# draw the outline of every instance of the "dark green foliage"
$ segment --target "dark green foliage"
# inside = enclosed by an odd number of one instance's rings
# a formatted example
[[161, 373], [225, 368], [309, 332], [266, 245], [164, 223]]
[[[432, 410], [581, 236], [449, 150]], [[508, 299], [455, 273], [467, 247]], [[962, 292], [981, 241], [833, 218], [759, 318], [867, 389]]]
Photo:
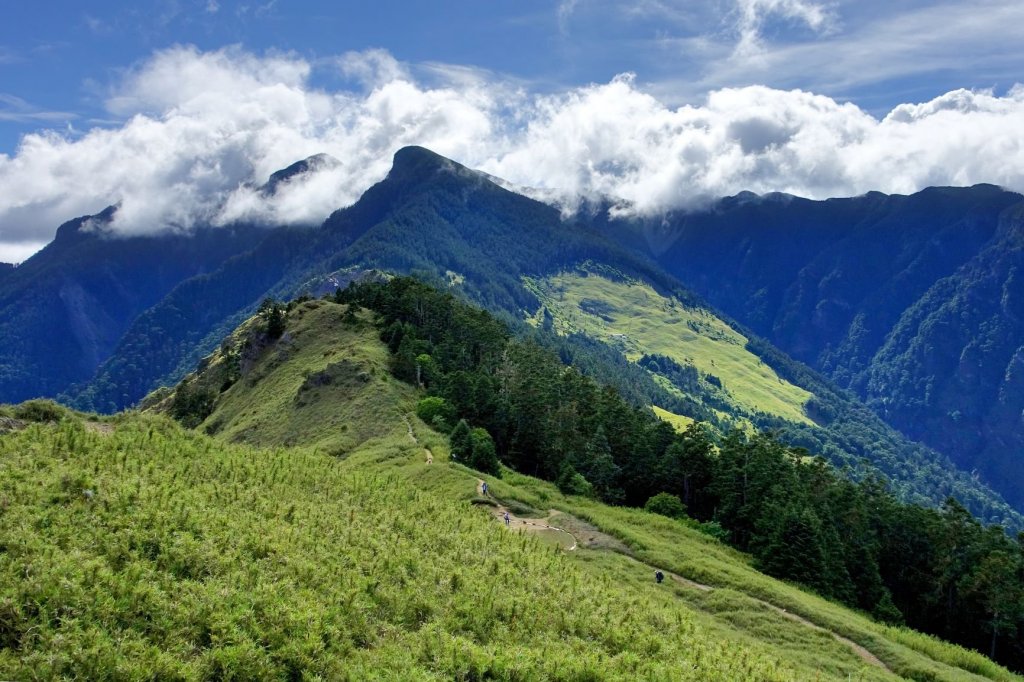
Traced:
[[446, 399], [435, 396], [429, 396], [417, 402], [416, 414], [422, 421], [440, 431], [447, 432], [452, 429], [451, 424], [456, 420], [456, 413], [454, 408]]
[[171, 415], [189, 429], [196, 427], [212, 413], [218, 396], [217, 392], [211, 388], [201, 386], [194, 380], [186, 380], [177, 387], [170, 409]]
[[59, 422], [70, 412], [64, 407], [49, 400], [37, 399], [24, 402], [14, 407], [13, 416], [17, 419], [33, 422], [45, 423], [48, 422]]
[[459, 462], [468, 463], [472, 455], [472, 445], [471, 430], [465, 419], [460, 419], [450, 435], [450, 454], [452, 459]]
[[680, 519], [686, 517], [686, 507], [682, 502], [678, 496], [666, 492], [661, 492], [647, 500], [644, 506], [645, 510], [671, 518]]
[[560, 491], [566, 494], [584, 496], [592, 496], [594, 493], [593, 486], [580, 474], [575, 469], [572, 465], [566, 462], [562, 467], [560, 472], [555, 482]]
[[257, 312], [262, 319], [265, 325], [265, 332], [268, 337], [273, 340], [280, 338], [286, 329], [287, 321], [287, 313], [290, 308], [291, 304], [287, 307], [281, 303], [271, 298], [266, 298], [261, 304]]
[[782, 441], [827, 457], [834, 466], [847, 469], [855, 478], [871, 474], [864, 466], [864, 460], [870, 461], [873, 468], [888, 477], [894, 490], [905, 500], [936, 506], [950, 494], [960, 500], [979, 518], [1011, 528], [1020, 528], [1024, 522], [1021, 515], [969, 474], [960, 471], [944, 456], [918, 443], [912, 442], [887, 425], [875, 414], [852, 396], [837, 389], [814, 371], [793, 361], [765, 341], [752, 336], [747, 347], [786, 379], [815, 393], [807, 408], [808, 414], [820, 424], [821, 428], [797, 424], [762, 414], [754, 415], [752, 421], [760, 429], [773, 431]]
[[484, 428], [476, 427], [470, 433], [471, 451], [468, 461], [470, 467], [479, 471], [496, 476], [500, 476], [500, 467], [495, 446], [493, 440]]

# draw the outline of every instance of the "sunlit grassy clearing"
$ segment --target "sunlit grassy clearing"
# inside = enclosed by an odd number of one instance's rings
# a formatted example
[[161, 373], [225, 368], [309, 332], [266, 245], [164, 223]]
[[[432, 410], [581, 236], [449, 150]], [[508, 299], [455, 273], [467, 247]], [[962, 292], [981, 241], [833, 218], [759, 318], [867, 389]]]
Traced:
[[653, 405], [652, 409], [656, 416], [672, 425], [677, 431], [681, 432], [685, 431], [687, 427], [694, 423], [693, 419], [689, 417], [673, 413]]
[[[681, 363], [692, 364], [702, 372], [719, 377], [735, 403], [751, 411], [761, 411], [796, 422], [811, 423], [802, 408], [812, 394], [781, 379], [773, 370], [745, 348], [747, 339], [707, 311], [687, 307], [678, 301], [662, 296], [646, 283], [614, 281], [596, 274], [563, 273], [556, 276], [528, 282], [555, 318], [555, 328], [561, 332], [581, 331], [621, 349], [629, 359], [635, 360], [647, 353], [666, 355]], [[587, 299], [600, 301], [609, 306], [600, 316], [584, 310], [580, 303]]]

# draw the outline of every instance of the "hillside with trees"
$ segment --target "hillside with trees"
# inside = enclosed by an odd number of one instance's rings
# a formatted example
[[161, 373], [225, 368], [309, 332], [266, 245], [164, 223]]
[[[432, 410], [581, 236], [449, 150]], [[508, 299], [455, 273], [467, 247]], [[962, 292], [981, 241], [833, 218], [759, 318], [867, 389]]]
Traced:
[[[450, 433], [451, 459], [493, 476], [512, 470], [550, 480], [562, 494], [681, 516], [703, 534], [722, 539], [749, 554], [760, 571], [801, 584], [823, 596], [870, 613], [881, 622], [905, 624], [978, 649], [1019, 667], [1022, 549], [997, 526], [985, 528], [953, 499], [936, 510], [900, 503], [877, 476], [855, 483], [837, 475], [824, 461], [782, 444], [770, 434], [746, 435], [737, 430], [720, 437], [697, 424], [681, 433], [570, 367], [536, 343], [514, 339], [499, 320], [414, 281], [397, 278], [386, 284], [365, 284], [340, 291], [335, 302], [311, 301], [284, 307], [288, 330], [275, 342], [260, 336], [270, 315], [255, 318], [173, 394], [156, 395], [150, 400], [187, 422], [229, 441], [307, 446], [348, 457], [362, 438], [404, 419], [389, 401], [416, 405], [416, 416], [440, 437]], [[199, 422], [180, 409], [196, 389], [213, 393]], [[226, 388], [227, 359], [247, 345], [245, 367]], [[380, 335], [385, 356], [370, 351], [367, 333]], [[380, 371], [385, 367], [403, 383], [389, 385]]]
[[[1024, 469], [1018, 456], [1024, 444], [1020, 420], [1024, 398], [1019, 386], [1024, 332], [1018, 273], [1024, 265], [1021, 246], [1024, 227], [1021, 195], [988, 185], [967, 188], [931, 188], [910, 196], [871, 194], [856, 198], [812, 201], [781, 195], [743, 195], [723, 200], [707, 211], [677, 216], [647, 230], [648, 243], [662, 265], [720, 309], [787, 354], [815, 368], [858, 395], [883, 418], [911, 438], [940, 450], [966, 471], [974, 471], [1018, 507], [1024, 503]], [[620, 226], [631, 236], [642, 226]]]

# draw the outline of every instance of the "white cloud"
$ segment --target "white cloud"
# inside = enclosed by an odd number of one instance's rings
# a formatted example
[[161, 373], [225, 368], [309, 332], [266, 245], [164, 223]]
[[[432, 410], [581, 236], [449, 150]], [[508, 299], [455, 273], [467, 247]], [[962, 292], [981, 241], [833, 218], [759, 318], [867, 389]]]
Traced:
[[736, 0], [736, 12], [738, 16], [736, 24], [738, 39], [734, 52], [734, 56], [744, 60], [760, 54], [762, 50], [762, 33], [764, 25], [767, 21], [774, 18], [799, 23], [816, 32], [826, 32], [833, 27], [835, 20], [833, 12], [828, 6], [808, 0]]
[[11, 244], [7, 244], [0, 242], [0, 263], [21, 263], [36, 252], [45, 246], [47, 242], [37, 242], [29, 241], [27, 242], [20, 242]]
[[[870, 190], [907, 193], [929, 185], [989, 182], [1024, 191], [1024, 87], [1005, 93], [957, 91], [924, 103], [900, 105], [881, 121], [856, 107], [817, 94], [756, 86], [715, 90], [698, 104], [672, 108], [641, 89], [630, 75], [556, 94], [537, 95], [485, 72], [431, 65], [428, 86], [384, 51], [348, 54], [328, 64], [362, 83], [361, 91], [327, 91], [309, 85], [314, 66], [292, 54], [253, 55], [236, 47], [205, 53], [186, 46], [160, 52], [127, 74], [108, 99], [108, 108], [125, 122], [72, 136], [50, 131], [26, 135], [14, 156], [0, 155], [0, 246], [2, 254], [51, 237], [57, 224], [120, 203], [112, 229], [125, 235], [188, 228], [199, 222], [315, 223], [350, 202], [387, 173], [393, 152], [414, 143], [570, 204], [578, 197], [601, 193], [619, 197], [635, 211], [649, 213], [686, 206], [744, 190], [779, 191], [817, 198], [855, 195]], [[268, 198], [255, 189], [273, 172], [321, 151], [341, 162], [299, 178]]]
[[568, 33], [568, 24], [580, 0], [560, 0], [557, 7], [556, 12], [559, 30], [563, 34]]

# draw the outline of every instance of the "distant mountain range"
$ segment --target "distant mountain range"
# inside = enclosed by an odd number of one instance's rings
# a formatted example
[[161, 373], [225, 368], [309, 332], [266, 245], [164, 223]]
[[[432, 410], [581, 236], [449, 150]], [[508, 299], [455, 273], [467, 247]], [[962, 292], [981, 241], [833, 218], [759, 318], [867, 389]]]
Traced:
[[[718, 429], [742, 423], [781, 430], [799, 444], [862, 477], [862, 465], [885, 474], [907, 498], [936, 502], [954, 493], [983, 518], [1019, 526], [1020, 520], [985, 485], [992, 485], [1024, 508], [1016, 489], [1024, 478], [1013, 448], [1020, 442], [1021, 359], [1020, 287], [1016, 286], [1021, 196], [985, 186], [959, 190], [934, 189], [909, 197], [876, 195], [818, 203], [779, 195], [732, 197], [700, 213], [669, 215], [655, 221], [611, 220], [603, 213], [564, 220], [556, 209], [503, 189], [480, 173], [413, 146], [397, 152], [390, 175], [348, 208], [337, 211], [320, 226], [264, 228], [242, 225], [149, 237], [112, 238], [103, 227], [115, 209], [64, 224], [51, 244], [17, 268], [0, 268], [0, 401], [50, 395], [81, 408], [110, 412], [133, 404], [158, 385], [176, 382], [267, 298], [326, 292], [372, 270], [410, 273], [459, 293], [520, 325], [526, 320], [571, 332], [562, 353], [587, 358], [592, 373], [677, 417], [715, 420]], [[556, 276], [566, 271], [649, 288], [661, 306], [701, 310], [701, 297], [737, 320], [732, 331], [709, 310], [706, 323], [695, 312], [680, 329], [711, 354], [697, 359], [685, 346], [646, 354], [643, 366], [618, 357], [578, 315], [627, 338], [637, 332], [612, 330], [616, 320], [646, 315], [609, 313], [588, 291], [575, 309], [553, 304], [561, 294]], [[758, 336], [851, 389], [911, 438], [925, 440], [982, 479], [956, 473], [947, 459], [902, 437], [828, 380], [787, 357]], [[745, 374], [761, 363], [767, 378], [788, 390], [786, 410], [740, 396]], [[280, 183], [330, 165], [331, 158], [317, 155], [276, 173], [261, 190], [273, 193]], [[705, 342], [711, 338], [734, 349], [720, 358], [734, 373], [706, 371], [718, 351]]]
[[857, 198], [813, 201], [782, 195], [732, 197], [700, 213], [677, 215], [645, 233], [659, 263], [712, 303], [796, 359], [827, 374], [838, 384], [853, 391], [894, 427], [950, 456], [963, 469], [977, 472], [1020, 508], [1024, 506], [1024, 317], [1024, 197], [987, 184], [966, 188], [931, 188], [910, 196], [889, 196], [873, 193]]

